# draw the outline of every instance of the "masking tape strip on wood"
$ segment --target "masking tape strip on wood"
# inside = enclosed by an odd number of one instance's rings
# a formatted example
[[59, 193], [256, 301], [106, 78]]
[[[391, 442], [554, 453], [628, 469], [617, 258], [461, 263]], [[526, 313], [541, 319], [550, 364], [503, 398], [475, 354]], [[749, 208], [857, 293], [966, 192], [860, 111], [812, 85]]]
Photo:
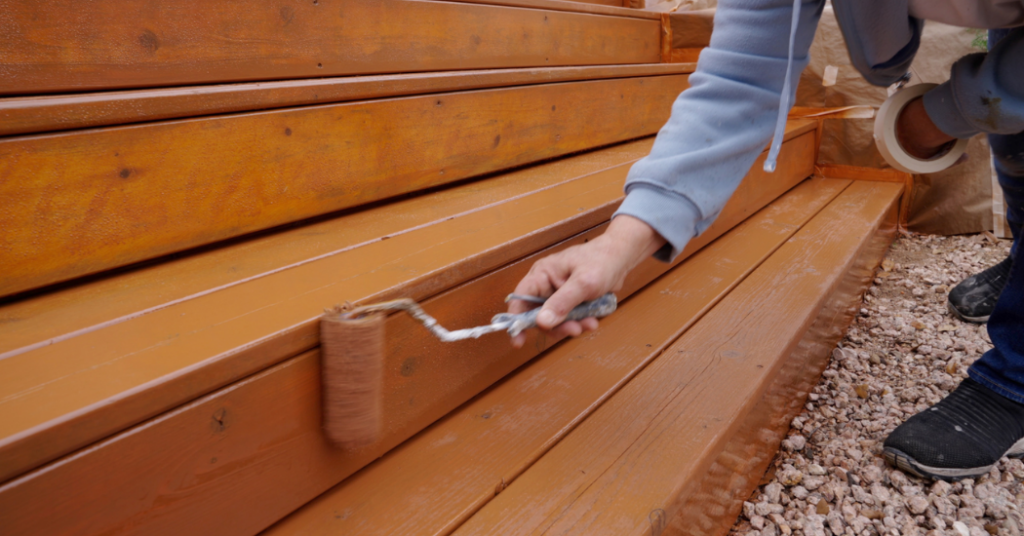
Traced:
[[877, 148], [884, 158], [893, 168], [913, 174], [923, 174], [939, 172], [952, 166], [967, 149], [968, 139], [960, 139], [947, 151], [933, 158], [925, 160], [914, 157], [905, 151], [899, 142], [896, 133], [896, 123], [900, 114], [909, 102], [923, 95], [936, 86], [936, 84], [922, 83], [897, 91], [882, 104], [876, 117], [874, 128], [874, 138]]

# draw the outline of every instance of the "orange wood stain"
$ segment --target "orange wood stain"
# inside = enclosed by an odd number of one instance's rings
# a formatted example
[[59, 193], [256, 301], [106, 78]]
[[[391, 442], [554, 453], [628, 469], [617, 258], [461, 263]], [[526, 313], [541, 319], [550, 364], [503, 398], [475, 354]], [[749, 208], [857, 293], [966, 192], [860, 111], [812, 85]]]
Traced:
[[0, 136], [136, 123], [177, 118], [411, 95], [572, 81], [691, 73], [695, 64], [641, 64], [515, 69], [458, 71], [435, 73], [414, 73], [279, 81], [101, 92], [65, 95], [0, 98]]
[[484, 207], [639, 159], [649, 152], [653, 139], [645, 139], [573, 156], [457, 186], [410, 199], [400, 200], [325, 221], [275, 233], [222, 248], [171, 261], [6, 305], [0, 308], [0, 359], [73, 336], [78, 331], [99, 329], [106, 323], [119, 322], [180, 300], [227, 285], [235, 284], [324, 255], [359, 246]]
[[1, 296], [279, 225], [490, 172], [655, 133], [667, 119], [673, 99], [687, 86], [687, 75], [678, 75], [518, 87], [323, 106], [0, 140], [0, 195], [6, 206], [0, 217], [0, 265], [7, 267], [0, 285]]
[[[848, 181], [818, 179], [804, 183], [630, 298], [592, 335], [565, 342], [449, 416], [270, 529], [266, 534], [444, 534], [452, 530], [513, 480], [698, 319], [801, 226], [848, 185]], [[340, 520], [334, 512], [345, 512]]]
[[[302, 352], [317, 345], [317, 319], [324, 306], [345, 300], [374, 301], [401, 296], [421, 300], [607, 220], [621, 199], [622, 182], [629, 166], [618, 166], [452, 219], [332, 255], [158, 309], [144, 315], [0, 361], [0, 456], [0, 476], [8, 478]], [[808, 176], [812, 171], [813, 133], [807, 131], [787, 143], [787, 158], [791, 153], [795, 162], [776, 181]], [[741, 193], [733, 209], [744, 216], [752, 210]], [[790, 133], [802, 132], [804, 127], [795, 123]], [[753, 188], [759, 194], [765, 185]]]
[[503, 491], [468, 520], [454, 534], [649, 534], [655, 521], [673, 519], [682, 488], [706, 473], [746, 415], [757, 406], [786, 358], [790, 356], [831, 295], [881, 228], [892, 236], [901, 184], [855, 182], [811, 221], [659, 357]]
[[629, 8], [622, 0], [450, 0], [458, 2], [531, 8], [558, 11], [563, 11], [652, 19], [658, 19], [658, 13], [639, 9], [622, 9]]
[[892, 242], [896, 231], [892, 213], [864, 243], [853, 265], [837, 286], [793, 351], [782, 363], [777, 374], [754, 409], [745, 416], [718, 456], [701, 478], [687, 484], [679, 496], [677, 513], [667, 524], [664, 534], [681, 534], [697, 536], [725, 534], [734, 524], [742, 508], [742, 502], [749, 499], [779, 447], [792, 422], [806, 401], [806, 396], [817, 383], [831, 353], [851, 322], [882, 258]]
[[5, 37], [0, 43], [3, 73], [0, 94], [26, 94], [217, 83], [235, 81], [295, 79], [364, 74], [498, 68], [645, 63], [659, 62], [659, 21], [643, 18], [646, 14], [633, 10], [566, 2], [575, 11], [613, 11], [617, 16], [463, 3], [398, 0], [341, 1], [324, 0], [285, 4], [267, 1], [230, 0], [197, 3], [191, 0], [170, 0], [154, 5], [127, 0], [82, 3], [72, 0], [15, 3], [5, 6]]
[[[847, 178], [858, 180], [892, 182], [904, 184], [904, 191], [901, 199], [899, 211], [899, 224], [901, 228], [906, 229], [910, 211], [914, 196], [914, 178], [912, 174], [889, 168], [868, 168], [844, 165], [830, 164], [818, 164], [814, 171], [824, 177]], [[818, 130], [819, 140], [821, 131], [820, 126]]]
[[668, 13], [668, 22], [671, 27], [671, 49], [700, 49], [709, 45], [712, 32], [715, 8], [700, 10]]
[[[386, 379], [386, 436], [379, 445], [349, 455], [328, 449], [319, 432], [316, 354], [306, 354], [18, 479], [0, 489], [0, 501], [29, 505], [39, 496], [62, 492], [69, 482], [75, 482], [59, 502], [76, 514], [42, 520], [38, 512], [25, 511], [4, 522], [6, 526], [35, 526], [43, 521], [54, 531], [106, 532], [118, 527], [147, 534], [204, 531], [221, 534], [243, 533], [259, 523], [269, 524], [451, 410], [554, 342], [539, 339], [516, 352], [501, 338], [471, 342], [461, 347], [436, 343], [422, 328], [411, 326], [404, 316], [389, 318], [389, 346]], [[803, 164], [782, 166], [774, 175], [755, 173], [745, 181], [716, 224], [686, 252], [692, 252], [811, 173], [813, 148], [802, 141], [814, 135], [808, 132], [786, 144], [787, 156]], [[481, 322], [494, 311], [482, 304], [500, 304], [500, 298], [527, 270], [533, 259], [526, 259], [429, 301], [425, 307], [454, 328]], [[651, 260], [631, 278], [625, 292], [631, 292], [668, 268]], [[300, 379], [289, 380], [285, 372], [301, 366]], [[236, 433], [206, 438], [212, 426], [214, 433], [234, 429]], [[548, 213], [553, 209], [535, 205], [536, 213]], [[169, 463], [164, 457], [169, 452], [179, 453]], [[575, 240], [597, 235], [598, 229]]]

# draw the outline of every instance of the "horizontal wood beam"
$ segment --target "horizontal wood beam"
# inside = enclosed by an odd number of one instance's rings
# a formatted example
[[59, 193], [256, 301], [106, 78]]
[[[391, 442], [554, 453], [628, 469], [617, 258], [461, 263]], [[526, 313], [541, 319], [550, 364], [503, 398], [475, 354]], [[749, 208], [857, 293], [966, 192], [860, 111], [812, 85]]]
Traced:
[[641, 9], [634, 9], [622, 0], [438, 0], [483, 4], [520, 7], [549, 10], [597, 14], [649, 19], [658, 19], [659, 14]]
[[672, 49], [702, 48], [708, 46], [713, 30], [713, 23], [715, 8], [700, 10], [668, 13], [668, 19], [671, 26]]
[[[447, 534], [498, 493], [584, 419], [669, 346], [812, 217], [849, 185], [849, 181], [816, 179], [801, 184], [634, 295], [592, 335], [572, 340], [552, 349], [444, 419], [275, 525], [263, 536], [350, 534]], [[341, 520], [333, 515], [339, 510], [348, 514]]]
[[[320, 432], [318, 354], [309, 352], [159, 417], [0, 487], [0, 503], [31, 505], [44, 493], [65, 506], [64, 516], [46, 515], [41, 508], [13, 508], [0, 515], [1, 524], [39, 534], [69, 531], [95, 535], [124, 527], [146, 534], [252, 534], [295, 509], [468, 400], [556, 342], [533, 332], [524, 349], [513, 350], [502, 335], [457, 344], [441, 343], [402, 314], [389, 317], [384, 379], [386, 432], [378, 444], [352, 453], [330, 449]], [[779, 170], [769, 176], [756, 166], [712, 227], [688, 247], [684, 259], [807, 177], [813, 166], [813, 133], [807, 132], [786, 143]], [[446, 326], [459, 327], [483, 323], [502, 306], [502, 298], [526, 272], [533, 262], [549, 249], [508, 265], [426, 301], [424, 306]], [[546, 191], [551, 203], [516, 201], [489, 210], [493, 223], [463, 222], [461, 229], [480, 229], [484, 236], [509, 227], [518, 234], [515, 214], [530, 220], [562, 209], [561, 218], [578, 211], [584, 198], [555, 188]], [[620, 295], [628, 296], [671, 267], [651, 259], [632, 275]], [[417, 235], [409, 244], [435, 244], [457, 235], [450, 226], [426, 237]], [[304, 273], [284, 275], [291, 291], [305, 295], [298, 283], [324, 287]], [[627, 165], [609, 171], [617, 200]], [[206, 336], [209, 340], [224, 338], [239, 328], [221, 320], [216, 333]], [[239, 296], [219, 298], [232, 303], [241, 296], [268, 296], [248, 283]], [[599, 235], [599, 227], [554, 248], [566, 247]], [[377, 266], [373, 253], [365, 248], [352, 257]], [[404, 239], [399, 235], [382, 243], [391, 246]], [[267, 325], [265, 321], [250, 315], [246, 322]], [[262, 307], [250, 300], [242, 306], [249, 310]], [[346, 276], [332, 265], [333, 279]], [[164, 329], [194, 330], [194, 328], [163, 325]], [[305, 298], [322, 307], [324, 298]], [[433, 255], [451, 246], [431, 247]], [[359, 265], [343, 269], [361, 273]], [[414, 258], [406, 255], [401, 261], [412, 264]], [[450, 280], [459, 275], [436, 275]], [[376, 270], [389, 272], [387, 263]], [[181, 308], [170, 313], [180, 318]]]
[[0, 96], [255, 81], [389, 73], [481, 69], [641, 63], [659, 62], [659, 23], [626, 9], [561, 1], [578, 9], [616, 9], [620, 16], [466, 3], [406, 0], [373, 0], [354, 2], [323, 0], [284, 4], [270, 1], [229, 0], [197, 3], [190, 0], [170, 0], [158, 3], [127, 0], [88, 2], [61, 0], [46, 2], [14, 2], [5, 7], [4, 39], [0, 42]]
[[667, 120], [673, 99], [688, 85], [686, 74], [537, 85], [328, 105], [0, 140], [0, 195], [6, 206], [0, 217], [0, 265], [6, 266], [0, 297], [339, 210], [557, 156], [653, 134]]
[[219, 114], [392, 97], [548, 83], [689, 73], [693, 71], [694, 64], [642, 64], [491, 70], [478, 70], [327, 78], [86, 93], [82, 94], [0, 98], [0, 136], [67, 130]]
[[[168, 410], [316, 346], [318, 319], [324, 307], [345, 300], [356, 302], [408, 297], [424, 299], [605, 221], [620, 201], [628, 165], [621, 165], [402, 233], [328, 254], [184, 300], [66, 339], [0, 360], [0, 481], [4, 480]], [[788, 133], [796, 177], [808, 176], [813, 170], [813, 121], [791, 123]]]
[[390, 238], [417, 228], [461, 216], [480, 209], [639, 159], [649, 152], [653, 139], [647, 138], [552, 161], [418, 196], [365, 209], [347, 215], [251, 238], [234, 244], [171, 260], [0, 306], [0, 360], [121, 323], [192, 298], [297, 266], [318, 258]]
[[[569, 533], [650, 535], [653, 515], [661, 529], [677, 533], [700, 533], [709, 528], [695, 523], [698, 519], [678, 517], [689, 485], [700, 482], [748, 415], [764, 402], [763, 396], [848, 274], [876, 266], [894, 235], [901, 184], [855, 182], [766, 261], [659, 357], [457, 530], [454, 535], [501, 534]], [[775, 431], [761, 448], [778, 448], [780, 422], [763, 422], [759, 425]], [[827, 352], [804, 364], [821, 368]], [[738, 514], [739, 502], [733, 502], [721, 517]], [[748, 493], [758, 482], [742, 474]], [[791, 400], [804, 398], [805, 393], [790, 393]], [[712, 498], [703, 502], [705, 508], [717, 505]], [[845, 303], [841, 310], [848, 311], [855, 304]]]

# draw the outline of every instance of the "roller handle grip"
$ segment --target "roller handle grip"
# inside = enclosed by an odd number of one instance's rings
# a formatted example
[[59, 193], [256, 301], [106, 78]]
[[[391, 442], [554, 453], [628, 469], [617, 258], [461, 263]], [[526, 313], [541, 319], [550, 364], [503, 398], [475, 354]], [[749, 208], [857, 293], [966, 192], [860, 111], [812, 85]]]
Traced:
[[[602, 318], [609, 315], [617, 309], [617, 297], [612, 293], [608, 293], [596, 299], [584, 302], [576, 306], [567, 314], [566, 319], [576, 321], [591, 317]], [[507, 322], [513, 322], [508, 331], [513, 337], [525, 330], [536, 327], [536, 320], [541, 308], [536, 308], [524, 313], [515, 314], [504, 313], [496, 315], [492, 318], [492, 323]]]

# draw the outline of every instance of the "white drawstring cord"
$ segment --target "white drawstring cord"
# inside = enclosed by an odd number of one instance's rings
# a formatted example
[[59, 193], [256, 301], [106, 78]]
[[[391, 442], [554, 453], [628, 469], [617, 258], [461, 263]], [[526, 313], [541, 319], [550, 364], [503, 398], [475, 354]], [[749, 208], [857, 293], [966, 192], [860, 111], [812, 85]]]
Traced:
[[771, 173], [775, 171], [777, 159], [783, 142], [784, 132], [789, 110], [791, 106], [791, 78], [796, 35], [798, 27], [801, 7], [801, 0], [794, 0], [794, 5], [789, 42], [788, 60], [784, 83], [780, 99], [780, 103], [776, 125], [769, 153], [763, 167], [764, 171]]

